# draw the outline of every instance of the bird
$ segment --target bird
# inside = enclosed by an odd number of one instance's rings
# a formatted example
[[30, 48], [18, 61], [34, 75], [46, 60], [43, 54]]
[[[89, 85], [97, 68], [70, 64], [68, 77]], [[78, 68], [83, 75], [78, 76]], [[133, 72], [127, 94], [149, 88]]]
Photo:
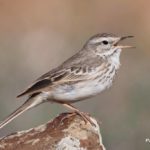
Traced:
[[37, 79], [20, 94], [16, 97], [19, 98], [23, 96], [28, 96], [27, 100], [16, 110], [7, 117], [0, 124], [0, 129], [2, 128], [18, 116], [30, 109], [43, 103], [48, 102], [54, 102], [62, 105], [66, 107], [82, 117], [85, 122], [90, 122], [92, 125], [93, 123], [88, 115], [72, 105], [74, 103], [80, 101], [85, 100], [96, 95], [109, 88], [112, 84], [117, 72], [120, 67], [120, 56], [122, 49], [133, 48], [133, 46], [125, 45], [119, 45], [120, 41], [128, 38], [132, 38], [134, 36], [117, 36], [111, 33], [99, 33], [94, 35], [90, 38], [87, 41], [79, 51], [71, 57], [62, 63], [62, 64], [46, 73]]

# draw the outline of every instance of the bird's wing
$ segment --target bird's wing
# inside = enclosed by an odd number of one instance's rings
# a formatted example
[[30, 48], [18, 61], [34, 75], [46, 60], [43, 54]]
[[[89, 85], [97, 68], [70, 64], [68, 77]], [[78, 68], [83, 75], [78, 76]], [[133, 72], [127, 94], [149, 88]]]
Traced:
[[80, 81], [87, 80], [90, 78], [90, 75], [93, 70], [93, 68], [91, 68], [88, 66], [84, 66], [80, 67], [76, 66], [72, 66], [72, 67], [66, 69], [62, 68], [63, 69], [57, 68], [43, 75], [39, 78], [30, 86], [27, 89], [17, 96], [18, 97], [20, 97], [27, 94], [33, 94], [39, 92], [41, 92], [43, 88], [50, 87], [57, 85], [72, 82], [76, 82]]

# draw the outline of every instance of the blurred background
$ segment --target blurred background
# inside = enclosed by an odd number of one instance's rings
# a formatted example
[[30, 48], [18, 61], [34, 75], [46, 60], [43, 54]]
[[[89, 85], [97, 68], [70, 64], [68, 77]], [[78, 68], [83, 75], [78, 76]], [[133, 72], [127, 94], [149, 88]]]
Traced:
[[[111, 150], [150, 150], [150, 143], [145, 140], [150, 137], [150, 44], [149, 40], [150, 32], [150, 23], [149, 10], [150, 2], [146, 0], [139, 1], [123, 0], [115, 0], [111, 1], [107, 0], [88, 0], [84, 1], [78, 0], [20, 0], [1, 0], [0, 3], [0, 121], [22, 104], [26, 98], [16, 99], [16, 95], [21, 92], [33, 81], [38, 77], [49, 70], [57, 66], [80, 49], [88, 38], [96, 33], [104, 32], [108, 32], [120, 35], [135, 35], [134, 39], [125, 40], [125, 43], [136, 46], [136, 49], [129, 49], [122, 52], [121, 59], [121, 68], [115, 81], [112, 88], [105, 92], [95, 97], [83, 102], [76, 103], [76, 106], [81, 110], [89, 113], [101, 122], [101, 130], [105, 147]], [[44, 104], [25, 113], [16, 119], [4, 128], [0, 130], [0, 137], [19, 130], [22, 130], [37, 126], [46, 122], [53, 118], [60, 113], [66, 111], [62, 106], [54, 104]]]

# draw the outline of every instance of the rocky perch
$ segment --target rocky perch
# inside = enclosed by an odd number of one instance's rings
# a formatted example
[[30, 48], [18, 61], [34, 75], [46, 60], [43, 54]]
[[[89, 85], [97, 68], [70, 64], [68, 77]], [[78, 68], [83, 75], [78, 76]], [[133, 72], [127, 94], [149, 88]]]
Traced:
[[105, 147], [103, 146], [102, 139], [99, 126], [97, 122], [94, 118], [91, 118], [93, 122], [94, 122], [96, 126], [91, 126], [91, 124], [87, 123], [85, 125], [85, 123], [81, 117], [75, 114], [66, 113], [62, 113], [53, 120], [43, 125], [24, 131], [20, 131], [7, 136], [0, 139], [0, 150], [105, 150]]

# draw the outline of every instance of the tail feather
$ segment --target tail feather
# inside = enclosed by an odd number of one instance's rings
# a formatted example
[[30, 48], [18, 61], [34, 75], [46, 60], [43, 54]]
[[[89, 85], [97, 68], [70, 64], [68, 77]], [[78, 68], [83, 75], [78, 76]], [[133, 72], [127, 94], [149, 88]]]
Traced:
[[23, 105], [22, 105], [16, 110], [7, 117], [6, 118], [5, 120], [0, 123], [0, 130], [2, 128], [10, 122], [20, 115], [24, 112], [42, 103], [43, 102], [40, 96], [38, 100], [38, 97], [34, 96], [36, 97], [31, 97], [27, 100], [26, 101]]

